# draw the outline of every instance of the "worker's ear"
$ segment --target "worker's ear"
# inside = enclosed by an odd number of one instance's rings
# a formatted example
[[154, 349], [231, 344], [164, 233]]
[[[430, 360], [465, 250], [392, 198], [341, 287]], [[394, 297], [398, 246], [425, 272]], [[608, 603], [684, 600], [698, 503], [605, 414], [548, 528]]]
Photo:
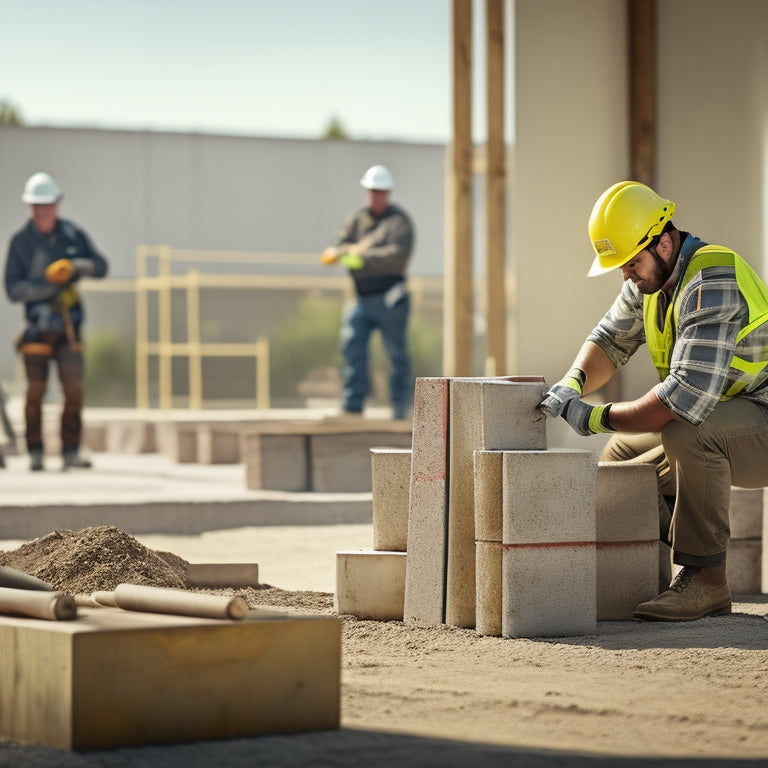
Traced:
[[669, 232], [664, 232], [661, 236], [657, 246], [656, 247], [656, 252], [664, 259], [670, 258], [674, 249], [674, 242]]

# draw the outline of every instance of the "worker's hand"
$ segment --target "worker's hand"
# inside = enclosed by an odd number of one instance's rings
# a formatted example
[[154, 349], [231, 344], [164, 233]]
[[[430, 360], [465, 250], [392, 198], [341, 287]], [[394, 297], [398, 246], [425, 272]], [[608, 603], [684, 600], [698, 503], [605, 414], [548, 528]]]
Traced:
[[340, 260], [348, 269], [353, 271], [361, 269], [365, 264], [364, 258], [357, 252], [351, 250], [339, 258]]
[[324, 265], [331, 265], [337, 262], [341, 254], [338, 248], [332, 246], [325, 249], [322, 254], [321, 260]]
[[585, 374], [580, 368], [573, 368], [556, 384], [546, 393], [543, 401], [539, 404], [538, 408], [542, 410], [549, 416], [555, 417], [562, 414], [567, 403], [571, 400], [580, 398], [582, 394], [582, 390], [585, 380]]
[[68, 259], [62, 258], [51, 263], [45, 270], [45, 277], [49, 282], [54, 284], [63, 285], [69, 282], [74, 277], [76, 269], [72, 261]]
[[597, 406], [593, 406], [578, 399], [571, 399], [566, 402], [561, 415], [576, 432], [583, 436], [602, 433], [615, 432], [609, 422], [609, 413], [612, 403]]

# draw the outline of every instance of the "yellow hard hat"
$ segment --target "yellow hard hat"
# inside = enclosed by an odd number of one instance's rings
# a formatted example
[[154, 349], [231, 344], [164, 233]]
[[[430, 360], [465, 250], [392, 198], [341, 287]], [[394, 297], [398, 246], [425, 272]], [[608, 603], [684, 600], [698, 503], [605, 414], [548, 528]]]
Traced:
[[633, 181], [624, 181], [611, 186], [598, 199], [593, 208], [589, 222], [589, 235], [596, 255], [588, 275], [593, 276], [605, 273], [620, 267], [629, 261], [663, 231], [665, 224], [670, 221], [675, 211], [675, 203], [661, 197], [646, 185]]

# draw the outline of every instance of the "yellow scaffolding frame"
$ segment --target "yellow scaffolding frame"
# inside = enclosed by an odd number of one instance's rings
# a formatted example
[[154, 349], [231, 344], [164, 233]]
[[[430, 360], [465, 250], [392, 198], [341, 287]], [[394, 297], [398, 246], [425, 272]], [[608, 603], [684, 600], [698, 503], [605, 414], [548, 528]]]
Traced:
[[[159, 408], [169, 411], [173, 406], [172, 363], [173, 357], [187, 357], [189, 364], [189, 383], [188, 408], [201, 409], [203, 405], [202, 378], [202, 358], [207, 357], [254, 357], [256, 365], [256, 407], [267, 409], [270, 405], [269, 374], [269, 340], [261, 335], [255, 343], [205, 343], [200, 341], [200, 291], [202, 287], [225, 288], [254, 288], [280, 290], [333, 291], [348, 299], [352, 294], [352, 284], [346, 273], [322, 275], [248, 274], [208, 274], [192, 268], [183, 274], [172, 274], [172, 262], [191, 262], [233, 264], [317, 265], [319, 257], [315, 254], [175, 249], [168, 245], [141, 244], [136, 251], [135, 303], [136, 307], [136, 406], [143, 409], [150, 408], [149, 385], [149, 361], [152, 356], [158, 357]], [[175, 288], [185, 290], [187, 342], [174, 342], [172, 338], [172, 293]], [[426, 293], [442, 293], [442, 278], [409, 277], [409, 289], [416, 304], [422, 302]], [[149, 336], [149, 292], [156, 292], [158, 296], [158, 339], [153, 341]], [[149, 258], [157, 259], [157, 275], [149, 275]]]

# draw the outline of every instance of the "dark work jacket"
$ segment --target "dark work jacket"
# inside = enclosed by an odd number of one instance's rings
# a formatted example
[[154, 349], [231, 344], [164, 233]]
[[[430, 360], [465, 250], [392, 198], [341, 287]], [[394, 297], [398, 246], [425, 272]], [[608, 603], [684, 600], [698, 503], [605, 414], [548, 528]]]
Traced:
[[[58, 219], [54, 231], [49, 235], [42, 235], [31, 220], [11, 238], [5, 270], [5, 290], [11, 302], [23, 302], [29, 331], [33, 333], [49, 331], [63, 332], [65, 328], [61, 311], [57, 306], [65, 293], [73, 326], [78, 328], [83, 319], [83, 308], [73, 284], [82, 276], [101, 277], [106, 276], [108, 265], [104, 257], [94, 249], [86, 233], [67, 220]], [[45, 277], [45, 270], [48, 265], [62, 258], [70, 259], [76, 267], [74, 278], [65, 286], [49, 283]]]

